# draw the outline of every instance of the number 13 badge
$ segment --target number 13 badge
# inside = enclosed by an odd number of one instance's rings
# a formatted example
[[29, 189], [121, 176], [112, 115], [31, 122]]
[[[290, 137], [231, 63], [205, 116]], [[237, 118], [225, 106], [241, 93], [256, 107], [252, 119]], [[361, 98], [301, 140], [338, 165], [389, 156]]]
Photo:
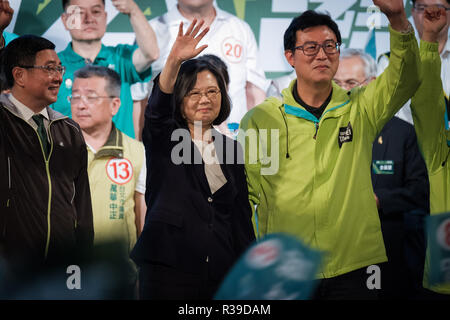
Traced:
[[131, 179], [133, 175], [133, 167], [131, 163], [128, 159], [122, 158], [111, 158], [106, 165], [106, 172], [109, 179], [118, 185], [122, 185], [128, 183]]

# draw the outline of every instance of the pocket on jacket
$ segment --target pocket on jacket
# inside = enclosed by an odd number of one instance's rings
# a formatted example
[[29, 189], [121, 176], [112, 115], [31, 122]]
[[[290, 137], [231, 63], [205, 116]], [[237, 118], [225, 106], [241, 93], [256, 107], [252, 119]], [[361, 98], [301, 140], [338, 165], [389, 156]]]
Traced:
[[183, 223], [183, 218], [181, 215], [165, 211], [157, 211], [155, 212], [149, 212], [149, 221], [154, 222], [161, 222], [165, 223], [181, 228]]

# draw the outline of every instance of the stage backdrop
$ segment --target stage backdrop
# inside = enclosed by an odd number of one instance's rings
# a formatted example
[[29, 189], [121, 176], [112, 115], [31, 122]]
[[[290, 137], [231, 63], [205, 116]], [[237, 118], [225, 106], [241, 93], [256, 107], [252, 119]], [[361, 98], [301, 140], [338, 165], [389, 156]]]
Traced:
[[[286, 63], [283, 52], [283, 35], [292, 18], [307, 9], [326, 11], [337, 21], [340, 29], [345, 47], [364, 48], [368, 40], [369, 34], [368, 24], [375, 26], [375, 40], [377, 56], [389, 50], [389, 37], [387, 29], [387, 19], [374, 8], [371, 0], [217, 0], [217, 4], [220, 8], [233, 14], [247, 21], [253, 30], [259, 45], [261, 57], [267, 77], [271, 78], [285, 74], [291, 71], [291, 67]], [[62, 51], [70, 40], [69, 33], [64, 29], [60, 17], [62, 10], [62, 0], [10, 0], [10, 4], [15, 10], [13, 20], [7, 30], [20, 35], [27, 34], [34, 34], [41, 35], [53, 41], [57, 47], [57, 51]], [[107, 32], [103, 40], [105, 44], [127, 43], [132, 44], [135, 38], [127, 16], [119, 13], [112, 5], [110, 0], [106, 0], [106, 9], [108, 13], [108, 25]], [[177, 0], [135, 0], [149, 20], [164, 13], [175, 4]], [[408, 16], [410, 16], [411, 4], [409, 0], [404, 0]]]

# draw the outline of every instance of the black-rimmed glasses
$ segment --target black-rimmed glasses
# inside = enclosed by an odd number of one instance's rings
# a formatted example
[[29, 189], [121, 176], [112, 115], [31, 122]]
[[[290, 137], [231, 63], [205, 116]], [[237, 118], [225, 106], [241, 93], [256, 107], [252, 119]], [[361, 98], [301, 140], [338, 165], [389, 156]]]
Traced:
[[313, 56], [319, 53], [320, 48], [324, 48], [323, 49], [326, 54], [334, 54], [338, 52], [341, 44], [332, 40], [327, 40], [321, 44], [314, 42], [307, 42], [304, 44], [300, 46], [295, 47], [294, 50], [299, 50], [301, 49], [305, 55], [309, 56]]

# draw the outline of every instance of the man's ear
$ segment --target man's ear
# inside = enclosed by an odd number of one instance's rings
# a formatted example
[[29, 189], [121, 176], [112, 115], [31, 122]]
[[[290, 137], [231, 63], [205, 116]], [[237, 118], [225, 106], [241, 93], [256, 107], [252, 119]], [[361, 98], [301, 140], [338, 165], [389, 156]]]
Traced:
[[12, 75], [14, 79], [14, 84], [23, 88], [25, 85], [25, 81], [26, 73], [24, 68], [16, 67], [15, 66], [12, 70]]
[[285, 50], [284, 54], [285, 54], [286, 59], [290, 66], [291, 64], [292, 68], [296, 68], [294, 66], [294, 52], [293, 54], [292, 50]]
[[115, 116], [119, 110], [121, 103], [121, 101], [119, 97], [115, 97], [111, 99], [111, 112], [112, 116]]

